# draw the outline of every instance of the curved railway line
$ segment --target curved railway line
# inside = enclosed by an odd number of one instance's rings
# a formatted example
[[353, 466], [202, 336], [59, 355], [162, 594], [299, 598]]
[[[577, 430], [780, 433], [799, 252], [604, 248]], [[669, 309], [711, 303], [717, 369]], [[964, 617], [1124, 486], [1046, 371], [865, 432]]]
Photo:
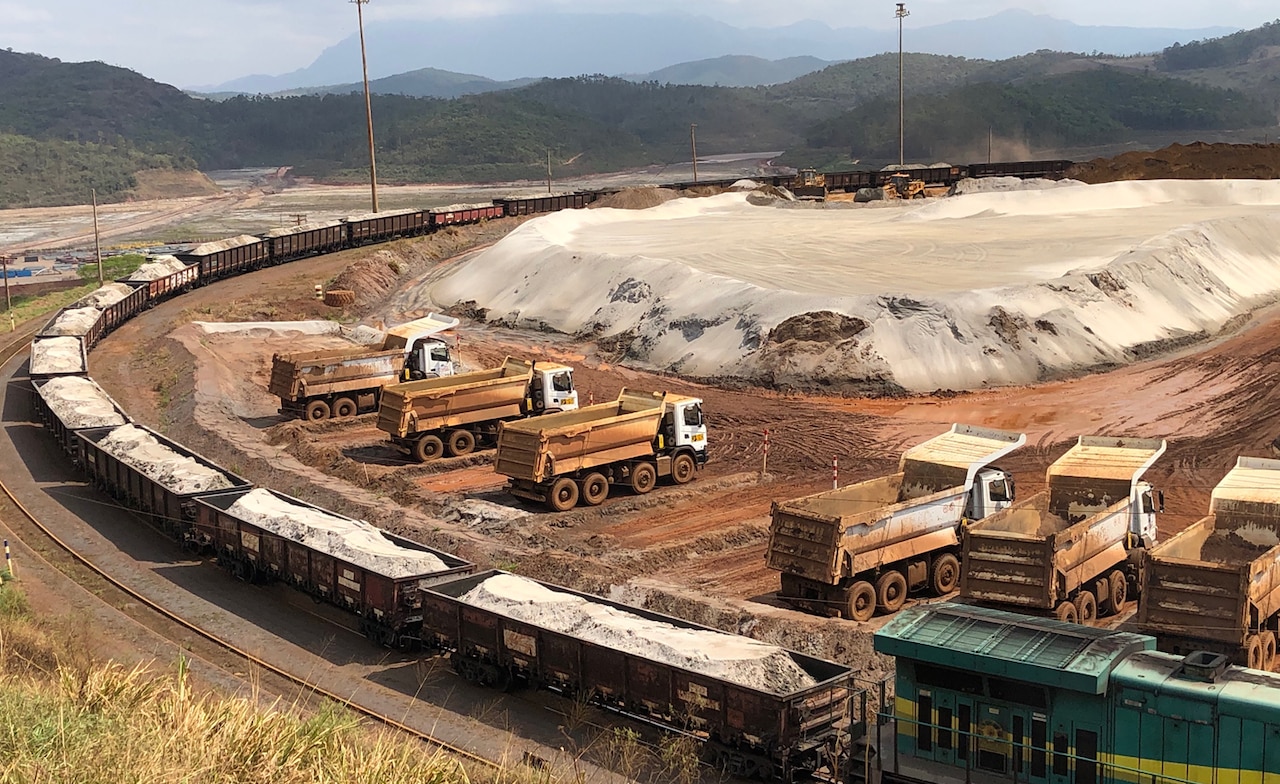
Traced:
[[[330, 699], [366, 717], [415, 737], [467, 762], [497, 769], [501, 767], [499, 762], [485, 758], [320, 686], [304, 677], [271, 663], [192, 621], [182, 617], [116, 578], [64, 541], [31, 511], [1, 478], [0, 489], [5, 499], [38, 534], [68, 556], [68, 560], [84, 570], [75, 575], [62, 564], [55, 564], [43, 555], [38, 556], [50, 567], [57, 569], [121, 613], [129, 616], [182, 648], [190, 649], [191, 645], [173, 630], [180, 630], [192, 633], [235, 657], [301, 688], [308, 693]], [[109, 585], [115, 593], [146, 608], [155, 617], [143, 620], [102, 595], [86, 576], [86, 572], [96, 581]], [[31, 327], [23, 335], [0, 350], [0, 367], [6, 366], [20, 353], [27, 349], [38, 327]], [[23, 542], [34, 550], [34, 543], [24, 536]], [[15, 536], [24, 533], [15, 529]]]

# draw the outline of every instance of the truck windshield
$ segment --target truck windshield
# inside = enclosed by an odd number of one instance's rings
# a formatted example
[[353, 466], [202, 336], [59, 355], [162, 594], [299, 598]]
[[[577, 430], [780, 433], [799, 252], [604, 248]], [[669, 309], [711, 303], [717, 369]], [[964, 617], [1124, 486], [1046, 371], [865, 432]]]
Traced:
[[700, 404], [694, 404], [687, 406], [684, 410], [684, 422], [686, 426], [695, 427], [703, 425], [703, 416]]
[[1010, 501], [1010, 497], [1005, 478], [991, 481], [989, 488], [989, 497], [991, 501], [1002, 502]]
[[567, 372], [561, 372], [555, 374], [552, 379], [552, 387], [555, 392], [571, 392], [573, 388], [571, 374]]
[[450, 358], [447, 346], [437, 345], [431, 348], [430, 353], [430, 359], [434, 362], [448, 362]]

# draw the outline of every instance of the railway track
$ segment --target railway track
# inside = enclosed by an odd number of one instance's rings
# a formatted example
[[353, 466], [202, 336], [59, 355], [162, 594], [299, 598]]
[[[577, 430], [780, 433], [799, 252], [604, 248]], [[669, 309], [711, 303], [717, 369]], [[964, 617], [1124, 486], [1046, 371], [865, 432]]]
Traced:
[[[325, 688], [316, 682], [277, 666], [194, 622], [182, 617], [121, 581], [80, 553], [60, 537], [23, 502], [4, 480], [0, 478], [0, 503], [14, 513], [4, 515], [4, 521], [16, 538], [25, 544], [45, 565], [61, 573], [117, 611], [214, 667], [233, 672], [248, 664], [305, 694], [330, 699], [361, 715], [412, 736], [467, 763], [497, 770], [503, 766], [497, 761], [481, 756]], [[30, 326], [0, 347], [0, 367], [6, 366], [27, 347], [39, 326]]]

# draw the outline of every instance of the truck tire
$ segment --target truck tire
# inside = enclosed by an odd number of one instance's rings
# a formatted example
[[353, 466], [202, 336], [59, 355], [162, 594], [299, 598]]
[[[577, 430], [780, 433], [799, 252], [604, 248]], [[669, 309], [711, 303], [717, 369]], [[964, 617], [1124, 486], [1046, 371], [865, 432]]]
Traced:
[[474, 450], [476, 443], [474, 435], [470, 432], [466, 430], [454, 430], [447, 434], [447, 445], [450, 456], [462, 456], [470, 453]]
[[1112, 614], [1118, 615], [1127, 609], [1127, 601], [1128, 580], [1123, 571], [1116, 569], [1109, 572], [1108, 579], [1110, 590], [1109, 603]]
[[1074, 600], [1074, 604], [1077, 612], [1078, 623], [1083, 624], [1091, 624], [1097, 617], [1097, 600], [1092, 591], [1087, 588], [1082, 588]]
[[1262, 669], [1263, 665], [1264, 651], [1262, 639], [1257, 635], [1249, 635], [1246, 642], [1247, 662], [1247, 666], [1254, 669]]
[[548, 493], [546, 503], [551, 510], [558, 512], [564, 512], [570, 510], [579, 502], [579, 489], [577, 483], [568, 477], [559, 477], [552, 485]]
[[853, 584], [848, 592], [848, 603], [844, 613], [848, 619], [860, 622], [870, 621], [876, 610], [876, 591], [872, 584], [866, 581], [860, 581]]
[[960, 581], [960, 564], [958, 558], [953, 553], [943, 553], [936, 558], [933, 564], [931, 576], [931, 587], [933, 592], [939, 596], [950, 594], [956, 590]]
[[1071, 602], [1064, 601], [1058, 605], [1054, 612], [1055, 617], [1060, 621], [1067, 623], [1076, 623], [1078, 617], [1075, 605]]
[[639, 463], [632, 468], [631, 477], [631, 485], [634, 492], [639, 495], [646, 494], [653, 490], [656, 483], [657, 475], [655, 467], [649, 463]]
[[671, 475], [672, 479], [675, 484], [686, 484], [694, 478], [696, 471], [696, 465], [693, 457], [686, 452], [678, 454], [672, 461], [671, 468]]
[[594, 471], [579, 482], [581, 500], [588, 506], [598, 506], [607, 498], [609, 491], [609, 483], [603, 474]]
[[306, 420], [314, 422], [326, 420], [330, 417], [331, 411], [329, 404], [323, 400], [312, 400], [306, 404], [304, 411]]
[[413, 456], [419, 462], [427, 462], [438, 458], [444, 453], [444, 448], [442, 440], [437, 436], [433, 434], [428, 434], [420, 437], [415, 443], [413, 449]]
[[354, 416], [358, 410], [355, 401], [348, 397], [339, 397], [332, 403], [332, 415], [336, 418], [345, 418]]
[[907, 581], [901, 572], [894, 570], [888, 570], [877, 579], [875, 586], [877, 603], [880, 610], [886, 614], [894, 613], [901, 609], [907, 599]]
[[1268, 670], [1274, 670], [1276, 665], [1277, 647], [1277, 636], [1275, 632], [1267, 631], [1260, 634], [1263, 645], [1263, 669]]

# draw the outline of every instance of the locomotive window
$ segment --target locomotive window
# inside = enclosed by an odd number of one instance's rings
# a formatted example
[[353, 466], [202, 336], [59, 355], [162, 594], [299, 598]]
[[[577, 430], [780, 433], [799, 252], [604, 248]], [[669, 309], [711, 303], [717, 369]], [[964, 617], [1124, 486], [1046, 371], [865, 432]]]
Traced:
[[1013, 704], [1044, 709], [1048, 707], [1047, 695], [1044, 689], [1034, 685], [993, 677], [987, 677], [990, 698]]
[[982, 677], [973, 673], [966, 672], [946, 667], [916, 662], [914, 666], [917, 683], [922, 686], [931, 686], [950, 691], [976, 695], [983, 695], [983, 688]]
[[1031, 758], [1031, 776], [1035, 778], [1044, 778], [1047, 772], [1046, 759], [1046, 734], [1047, 730], [1045, 721], [1033, 718], [1031, 740], [1032, 747]]
[[937, 722], [938, 726], [937, 739], [937, 744], [939, 749], [948, 750], [952, 748], [952, 712], [950, 708], [943, 707], [939, 707], [937, 712], [938, 716]]
[[1077, 756], [1076, 767], [1075, 784], [1096, 784], [1097, 734], [1091, 730], [1076, 729], [1076, 752]]
[[918, 696], [918, 704], [916, 730], [917, 750], [923, 752], [931, 752], [933, 747], [932, 738], [932, 731], [933, 713], [931, 696], [920, 692]]
[[1053, 772], [1055, 776], [1067, 776], [1069, 768], [1069, 740], [1067, 735], [1062, 732], [1055, 732], [1053, 736]]
[[969, 756], [969, 751], [972, 735], [971, 706], [967, 705], [960, 705], [958, 709], [959, 717], [958, 727], [959, 733], [959, 740], [957, 746], [957, 757], [962, 760], [967, 760]]
[[1014, 715], [1012, 725], [1012, 739], [1013, 769], [1015, 773], [1021, 773], [1023, 769], [1024, 756], [1023, 755], [1023, 747], [1026, 742], [1025, 735], [1025, 721], [1023, 716], [1019, 715]]

